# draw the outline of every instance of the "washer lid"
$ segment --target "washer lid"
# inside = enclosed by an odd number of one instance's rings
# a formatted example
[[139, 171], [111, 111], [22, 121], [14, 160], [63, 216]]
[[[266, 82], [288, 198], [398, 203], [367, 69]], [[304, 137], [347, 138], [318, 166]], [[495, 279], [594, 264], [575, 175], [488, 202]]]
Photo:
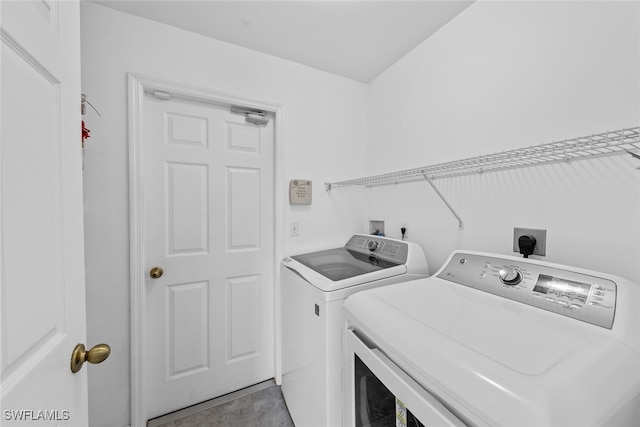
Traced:
[[351, 253], [343, 248], [317, 252], [283, 259], [283, 265], [294, 271], [312, 285], [325, 292], [329, 292], [371, 282], [401, 275], [407, 273], [407, 267], [403, 264], [397, 264], [382, 260], [374, 260], [362, 259], [363, 254]]
[[469, 419], [479, 419], [490, 425], [601, 425], [614, 410], [640, 388], [640, 358], [611, 335], [611, 331], [433, 277], [357, 293], [347, 299], [344, 306], [351, 324], [368, 336], [383, 352], [427, 389], [447, 402]]
[[338, 281], [397, 266], [402, 264], [396, 262], [392, 262], [376, 256], [351, 250], [347, 248], [336, 248], [334, 249], [294, 256], [291, 257], [300, 263], [333, 281]]

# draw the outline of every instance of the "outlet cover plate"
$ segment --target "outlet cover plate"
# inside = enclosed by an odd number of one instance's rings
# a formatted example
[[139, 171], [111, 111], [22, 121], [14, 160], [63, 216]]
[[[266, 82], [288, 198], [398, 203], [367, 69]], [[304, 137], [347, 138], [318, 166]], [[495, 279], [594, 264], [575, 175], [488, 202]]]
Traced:
[[513, 251], [519, 254], [518, 240], [520, 236], [525, 235], [529, 235], [533, 236], [536, 240], [536, 244], [534, 248], [533, 255], [546, 256], [546, 230], [542, 229], [538, 229], [524, 228], [515, 227], [513, 237]]

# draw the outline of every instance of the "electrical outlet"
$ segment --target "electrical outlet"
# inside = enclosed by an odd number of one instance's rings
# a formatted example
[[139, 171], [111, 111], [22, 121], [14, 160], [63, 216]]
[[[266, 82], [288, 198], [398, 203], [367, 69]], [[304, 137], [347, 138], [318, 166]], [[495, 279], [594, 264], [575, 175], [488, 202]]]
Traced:
[[291, 223], [290, 221], [290, 236], [294, 237], [299, 236], [299, 223], [297, 222], [292, 221]]
[[[405, 221], [402, 221], [400, 231], [402, 240], [403, 239], [407, 239], [408, 237], [408, 225], [409, 223]], [[404, 229], [404, 234], [403, 232]]]
[[514, 228], [513, 247], [513, 252], [520, 253], [519, 249], [518, 240], [521, 236], [526, 235], [533, 236], [536, 240], [536, 244], [534, 248], [533, 255], [546, 256], [546, 230], [541, 229], [537, 229], [519, 228]]

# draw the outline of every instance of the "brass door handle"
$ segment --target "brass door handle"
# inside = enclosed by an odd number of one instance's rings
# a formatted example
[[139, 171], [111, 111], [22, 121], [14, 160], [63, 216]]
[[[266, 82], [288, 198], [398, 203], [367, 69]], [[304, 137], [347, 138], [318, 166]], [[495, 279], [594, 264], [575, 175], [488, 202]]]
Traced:
[[158, 279], [158, 278], [162, 277], [163, 273], [163, 269], [159, 267], [153, 267], [150, 271], [150, 277], [154, 279]]
[[72, 353], [71, 358], [71, 369], [72, 373], [77, 373], [83, 366], [84, 362], [88, 362], [93, 364], [97, 364], [102, 362], [109, 357], [111, 350], [107, 344], [99, 344], [93, 347], [87, 352], [83, 344], [77, 344]]

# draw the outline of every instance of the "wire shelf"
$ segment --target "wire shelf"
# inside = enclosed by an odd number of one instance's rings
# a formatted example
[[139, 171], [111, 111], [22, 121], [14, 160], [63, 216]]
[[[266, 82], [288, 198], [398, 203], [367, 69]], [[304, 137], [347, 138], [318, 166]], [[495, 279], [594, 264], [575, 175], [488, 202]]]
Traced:
[[353, 186], [363, 186], [368, 187], [394, 184], [426, 179], [430, 180], [525, 167], [562, 162], [567, 162], [605, 156], [624, 154], [630, 154], [640, 159], [640, 127], [632, 127], [618, 130], [523, 148], [422, 167], [332, 183], [324, 183], [327, 191], [333, 188]]

